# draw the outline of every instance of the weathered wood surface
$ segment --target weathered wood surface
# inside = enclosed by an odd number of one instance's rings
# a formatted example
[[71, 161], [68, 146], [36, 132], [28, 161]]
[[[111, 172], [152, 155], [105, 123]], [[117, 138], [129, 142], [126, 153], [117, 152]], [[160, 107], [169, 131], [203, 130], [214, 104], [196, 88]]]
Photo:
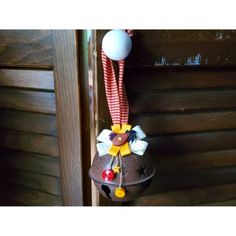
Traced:
[[14, 150], [8, 149], [2, 154], [2, 158], [7, 166], [13, 167], [16, 169], [34, 172], [37, 173], [51, 176], [60, 177], [60, 173], [59, 158], [46, 155], [39, 154], [20, 151], [18, 150]]
[[91, 165], [91, 153], [93, 153], [95, 144], [94, 144], [92, 136], [94, 134], [95, 120], [93, 123], [94, 116], [95, 116], [94, 112], [96, 108], [94, 102], [95, 91], [94, 90], [94, 81], [91, 83], [91, 79], [96, 72], [94, 65], [94, 61], [95, 55], [91, 52], [94, 50], [90, 49], [95, 46], [92, 41], [93, 36], [90, 36], [89, 45], [88, 44], [88, 31], [79, 31], [78, 36], [79, 64], [80, 89], [80, 97], [81, 121], [84, 123], [81, 127], [81, 135], [83, 138], [81, 139], [82, 151], [82, 157], [83, 174], [83, 180], [84, 206], [94, 205], [91, 198], [92, 198], [91, 188], [87, 187], [91, 185], [91, 180], [88, 174], [87, 174]]
[[23, 206], [61, 206], [63, 205], [63, 201], [62, 197], [55, 195], [46, 193], [28, 188], [16, 186], [11, 186], [9, 190], [9, 200], [13, 202], [10, 203], [11, 207], [12, 205]]
[[132, 113], [153, 112], [174, 112], [195, 111], [209, 109], [228, 109], [236, 107], [236, 90], [232, 90], [216, 90], [188, 91], [168, 92], [144, 91], [128, 91], [128, 95], [130, 107]]
[[202, 206], [236, 206], [236, 199], [234, 199], [225, 201], [214, 202], [203, 204], [200, 205]]
[[147, 195], [162, 192], [194, 188], [210, 186], [225, 184], [230, 183], [236, 183], [236, 166], [231, 166], [229, 167], [220, 168], [198, 169], [196, 170], [176, 171], [165, 173], [159, 173], [157, 172], [151, 183], [149, 187], [144, 194]]
[[128, 90], [159, 90], [166, 91], [164, 90], [191, 89], [206, 89], [221, 88], [219, 89], [227, 88], [231, 88], [231, 89], [236, 87], [236, 73], [235, 69], [231, 68], [226, 69], [218, 68], [197, 68], [167, 69], [156, 69], [158, 68], [150, 69], [145, 69], [141, 68], [133, 69], [126, 68], [124, 76], [125, 85]]
[[140, 125], [147, 135], [155, 135], [175, 133], [191, 132], [195, 132], [204, 131], [204, 132], [217, 130], [236, 129], [236, 110], [234, 111], [224, 111], [212, 112], [174, 113], [146, 113], [134, 115], [130, 117], [130, 122], [134, 125]]
[[55, 115], [44, 114], [31, 112], [26, 112], [14, 110], [7, 110], [1, 109], [0, 112], [0, 127], [5, 128], [35, 133], [50, 135], [55, 136], [57, 135], [57, 132], [56, 119]]
[[5, 203], [7, 199], [7, 193], [6, 189], [7, 183], [7, 174], [8, 170], [6, 164], [4, 160], [4, 156], [5, 150], [0, 147], [0, 206], [5, 205]]
[[141, 197], [134, 201], [132, 205], [147, 206], [184, 206], [191, 205], [189, 206], [200, 205], [224, 205], [231, 204], [236, 205], [235, 200], [230, 202], [230, 199], [236, 198], [236, 183], [231, 183], [233, 184], [228, 184], [201, 188], [189, 189], [170, 192], [160, 193], [158, 194]]
[[37, 153], [42, 154], [53, 156], [59, 156], [57, 138], [52, 136], [42, 135], [38, 134], [34, 134], [25, 132], [9, 130], [5, 129], [1, 129], [0, 132], [1, 133], [0, 138], [0, 146], [8, 148], [13, 149], [29, 152]]
[[78, 65], [78, 44], [76, 31], [72, 30], [60, 30], [56, 31], [53, 31], [53, 58], [54, 68], [55, 86], [57, 106], [57, 113], [58, 135], [59, 146], [61, 166], [61, 180], [63, 193], [63, 197], [65, 205], [83, 205], [84, 200], [83, 197], [83, 189], [82, 166], [81, 125], [80, 102], [80, 87]]
[[52, 34], [51, 30], [0, 30], [0, 66], [24, 67], [45, 68], [52, 68]]
[[36, 112], [52, 114], [56, 114], [55, 99], [55, 94], [51, 92], [32, 91], [28, 91], [16, 89], [4, 88], [0, 88], [0, 107], [5, 108]]
[[216, 150], [204, 152], [182, 153], [174, 155], [158, 155], [154, 157], [151, 156], [151, 158], [156, 167], [157, 172], [160, 173], [181, 172], [181, 171], [201, 169], [214, 168], [220, 167], [235, 166], [236, 164], [236, 150], [234, 149], [227, 149], [225, 150], [220, 150], [216, 151]]
[[189, 152], [196, 152], [213, 150], [232, 149], [236, 147], [236, 130], [231, 130], [229, 131], [220, 131], [189, 133], [183, 134], [167, 135], [152, 137], [148, 137], [147, 140], [149, 142], [149, 146], [147, 152], [155, 157], [156, 156], [162, 154], [166, 155], [171, 154]]
[[27, 171], [19, 170], [12, 168], [11, 168], [9, 173], [9, 177], [8, 182], [15, 185], [29, 188], [47, 193], [53, 194], [61, 196], [61, 192], [60, 179], [56, 177], [44, 175]]
[[63, 205], [63, 200], [61, 196], [60, 164], [57, 139], [56, 112], [54, 85], [52, 54], [52, 47], [53, 42], [51, 30], [4, 30], [0, 32], [0, 126], [0, 145], [2, 149], [0, 162], [5, 171], [4, 176], [4, 190], [5, 204], [13, 205], [56, 206]]
[[235, 43], [236, 39], [236, 32], [233, 30], [193, 30], [195, 31], [183, 30], [179, 31], [175, 30], [139, 30], [134, 32], [133, 43], [133, 50], [128, 58], [127, 65], [136, 67], [139, 66], [160, 67], [171, 66], [169, 67], [182, 66], [186, 67], [191, 66], [234, 66], [236, 63], [236, 47]]
[[33, 70], [13, 69], [0, 69], [0, 85], [3, 86], [15, 87], [26, 88], [37, 89], [54, 90], [54, 84], [53, 71], [45, 70]]

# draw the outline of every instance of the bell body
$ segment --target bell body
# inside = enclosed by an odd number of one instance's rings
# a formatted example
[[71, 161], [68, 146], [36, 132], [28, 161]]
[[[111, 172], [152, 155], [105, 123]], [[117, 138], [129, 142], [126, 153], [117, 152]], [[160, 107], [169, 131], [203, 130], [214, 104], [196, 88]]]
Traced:
[[[132, 201], [141, 195], [144, 190], [146, 189], [155, 173], [155, 169], [149, 160], [147, 156], [140, 156], [132, 153], [129, 155], [121, 157], [122, 161], [122, 172], [118, 173], [115, 173], [115, 177], [109, 180], [108, 178], [104, 178], [104, 170], [111, 170], [110, 162], [111, 164], [111, 155], [107, 154], [101, 157], [100, 157], [97, 152], [94, 158], [93, 163], [89, 171], [89, 175], [94, 182], [96, 187], [103, 196], [113, 201], [122, 202]], [[122, 183], [120, 186], [120, 175], [122, 175]]]

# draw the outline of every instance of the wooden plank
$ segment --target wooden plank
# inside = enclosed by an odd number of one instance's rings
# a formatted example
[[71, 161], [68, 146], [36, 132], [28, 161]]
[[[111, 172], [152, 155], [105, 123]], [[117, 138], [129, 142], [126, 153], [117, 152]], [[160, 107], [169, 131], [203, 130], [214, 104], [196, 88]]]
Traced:
[[[187, 41], [188, 42], [210, 42], [221, 41], [234, 42], [236, 39], [235, 30], [135, 30], [134, 33], [134, 37], [141, 37], [142, 35], [142, 39], [146, 42], [153, 42], [157, 41], [162, 42], [177, 42], [175, 41], [183, 42]], [[149, 46], [151, 45], [146, 45]]]
[[236, 183], [236, 166], [229, 166], [231, 167], [219, 168], [203, 169], [195, 170], [181, 171], [156, 174], [147, 190], [145, 191], [144, 195], [156, 194], [162, 192], [173, 191], [190, 188], [197, 188], [201, 187], [218, 185], [232, 183]]
[[[236, 183], [231, 183], [233, 184], [229, 184], [214, 186], [210, 186], [202, 188], [189, 189], [170, 192], [160, 193], [158, 194], [141, 197], [134, 201], [131, 205], [142, 206], [188, 206], [201, 205], [205, 204], [206, 205], [210, 205], [209, 202], [216, 202], [215, 205], [223, 205], [222, 201], [223, 202], [236, 197]], [[234, 203], [235, 205], [235, 200]]]
[[7, 200], [7, 193], [6, 189], [7, 185], [7, 178], [8, 168], [5, 161], [4, 156], [5, 150], [0, 147], [0, 206], [4, 206], [6, 204]]
[[227, 30], [210, 32], [209, 30], [192, 31], [184, 30], [179, 32], [170, 30], [137, 30], [132, 40], [133, 42], [133, 47], [130, 55], [127, 60], [127, 65], [136, 67], [139, 66], [152, 66], [163, 67], [167, 66], [171, 67], [182, 66], [233, 66], [236, 62], [236, 55], [235, 57], [236, 48], [235, 44], [236, 38], [235, 36], [236, 32]]
[[163, 173], [177, 171], [181, 172], [181, 171], [201, 169], [214, 168], [232, 166], [236, 165], [236, 150], [234, 149], [230, 149], [226, 150], [223, 150], [203, 152], [187, 153], [172, 155], [159, 155], [152, 159], [158, 173]]
[[51, 30], [1, 30], [0, 35], [0, 66], [12, 66], [42, 68], [52, 68], [52, 35]]
[[56, 177], [38, 174], [36, 173], [25, 171], [12, 168], [10, 170], [8, 182], [15, 185], [35, 189], [33, 190], [38, 190], [47, 193], [49, 193], [61, 196], [61, 192], [60, 179]]
[[9, 130], [5, 129], [1, 129], [0, 132], [1, 133], [0, 140], [0, 146], [12, 149], [22, 150], [23, 151], [37, 153], [53, 156], [59, 156], [57, 138], [55, 137], [37, 134], [28, 133], [24, 132]]
[[0, 85], [3, 86], [19, 87], [24, 88], [44, 89], [47, 90], [54, 90], [54, 82], [53, 73], [52, 71], [40, 70], [33, 70], [13, 69], [0, 69]]
[[143, 91], [133, 91], [128, 94], [131, 112], [131, 113], [154, 112], [179, 112], [199, 110], [208, 109], [221, 109], [236, 108], [236, 90], [207, 90], [205, 91], [191, 91], [169, 92]]
[[214, 202], [203, 204], [200, 205], [205, 206], [236, 206], [236, 199], [231, 199], [233, 200], [224, 201]]
[[25, 131], [35, 133], [51, 135], [56, 136], [57, 134], [56, 118], [55, 115], [42, 114], [40, 113], [25, 112], [13, 110], [2, 110], [4, 109], [0, 110], [0, 127], [5, 128], [7, 128], [21, 131]]
[[39, 112], [44, 113], [54, 114], [56, 113], [55, 100], [55, 94], [51, 92], [50, 92], [28, 91], [16, 89], [2, 88], [0, 88], [0, 107], [4, 108], [17, 109], [27, 111]]
[[9, 198], [10, 200], [15, 202], [17, 205], [24, 206], [61, 206], [63, 205], [63, 201], [61, 197], [59, 196], [50, 194], [27, 188], [16, 186], [11, 186], [10, 189], [9, 194]]
[[171, 155], [176, 153], [193, 152], [197, 152], [215, 150], [230, 149], [234, 149], [236, 146], [236, 133], [235, 129], [230, 131], [222, 131], [191, 133], [180, 134], [172, 135], [167, 135], [152, 137], [148, 137], [147, 140], [149, 144], [147, 151], [147, 153], [155, 158], [159, 155]]
[[15, 150], [7, 149], [3, 155], [2, 153], [2, 158], [4, 158], [7, 165], [16, 169], [24, 170], [33, 172], [57, 177], [60, 177], [60, 170], [59, 161], [58, 157], [52, 157], [50, 156], [33, 153], [23, 152], [24, 151]]
[[80, 94], [81, 119], [83, 123], [81, 127], [81, 135], [83, 138], [81, 139], [82, 151], [82, 164], [84, 172], [83, 179], [83, 193], [84, 205], [89, 206], [94, 205], [92, 199], [94, 198], [93, 193], [89, 187], [87, 187], [91, 185], [91, 181], [90, 177], [86, 173], [91, 166], [91, 157], [94, 156], [94, 151], [96, 147], [95, 141], [96, 137], [94, 137], [95, 131], [96, 121], [94, 121], [95, 107], [95, 93], [94, 85], [98, 79], [95, 79], [95, 73], [97, 73], [97, 69], [95, 67], [95, 55], [93, 54], [94, 50], [92, 49], [96, 44], [94, 40], [94, 35], [95, 31], [91, 30], [85, 30], [83, 31], [79, 31], [78, 36], [78, 40], [80, 43], [78, 44], [79, 56], [79, 63], [80, 85]]
[[57, 107], [58, 136], [61, 165], [61, 176], [63, 195], [65, 205], [83, 205], [84, 201], [83, 196], [82, 162], [81, 141], [81, 125], [80, 102], [79, 80], [78, 61], [78, 44], [76, 31], [72, 30], [61, 30], [57, 31], [53, 31], [53, 36], [54, 44], [53, 50], [55, 83]]
[[236, 88], [236, 73], [235, 69], [229, 69], [225, 70], [212, 68], [204, 69], [179, 69], [150, 69], [136, 68], [134, 69], [126, 69], [124, 78], [126, 88], [128, 88], [128, 94], [130, 90], [148, 90], [146, 89], [155, 90], [185, 89], [214, 88]]
[[226, 112], [211, 112], [199, 113], [201, 112], [195, 113], [183, 113], [185, 114], [180, 113], [176, 114], [164, 113], [150, 113], [140, 114], [134, 115], [130, 117], [130, 123], [134, 125], [140, 125], [147, 135], [157, 135], [171, 133], [192, 132], [205, 131], [205, 132], [214, 130], [235, 129], [236, 127], [236, 111], [228, 111]]

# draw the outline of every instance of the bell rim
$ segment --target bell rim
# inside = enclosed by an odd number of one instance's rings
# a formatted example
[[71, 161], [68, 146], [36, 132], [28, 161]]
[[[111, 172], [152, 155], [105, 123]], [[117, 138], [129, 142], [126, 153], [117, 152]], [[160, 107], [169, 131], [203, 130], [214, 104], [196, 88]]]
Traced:
[[[156, 174], [156, 169], [154, 165], [153, 168], [153, 169], [151, 174], [145, 178], [144, 178], [141, 180], [134, 181], [127, 183], [123, 183], [122, 185], [123, 187], [135, 185], [143, 183], [149, 180]], [[115, 186], [119, 186], [119, 183], [115, 183], [111, 181], [102, 181], [97, 178], [93, 176], [92, 175], [92, 166], [89, 170], [89, 175], [91, 179], [97, 183], [104, 184], [104, 183], [109, 184]]]

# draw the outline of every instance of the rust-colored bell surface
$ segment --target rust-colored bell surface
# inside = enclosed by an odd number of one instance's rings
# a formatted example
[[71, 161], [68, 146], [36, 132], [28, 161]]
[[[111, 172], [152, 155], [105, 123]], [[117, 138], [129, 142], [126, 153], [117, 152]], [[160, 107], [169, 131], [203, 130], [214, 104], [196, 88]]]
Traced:
[[[101, 157], [100, 158], [97, 152], [94, 158], [93, 163], [89, 171], [89, 174], [96, 186], [100, 193], [107, 198], [113, 201], [122, 202], [132, 201], [141, 195], [144, 190], [146, 189], [155, 173], [155, 169], [149, 160], [148, 155], [140, 156], [132, 153], [129, 155], [121, 157], [122, 165], [121, 170], [117, 168], [116, 162], [115, 160], [111, 167], [111, 162], [112, 158], [111, 155], [107, 154]], [[105, 180], [102, 174], [104, 170], [108, 170], [112, 168], [116, 173], [115, 178], [111, 181]], [[120, 187], [120, 175], [122, 175], [122, 184]]]

